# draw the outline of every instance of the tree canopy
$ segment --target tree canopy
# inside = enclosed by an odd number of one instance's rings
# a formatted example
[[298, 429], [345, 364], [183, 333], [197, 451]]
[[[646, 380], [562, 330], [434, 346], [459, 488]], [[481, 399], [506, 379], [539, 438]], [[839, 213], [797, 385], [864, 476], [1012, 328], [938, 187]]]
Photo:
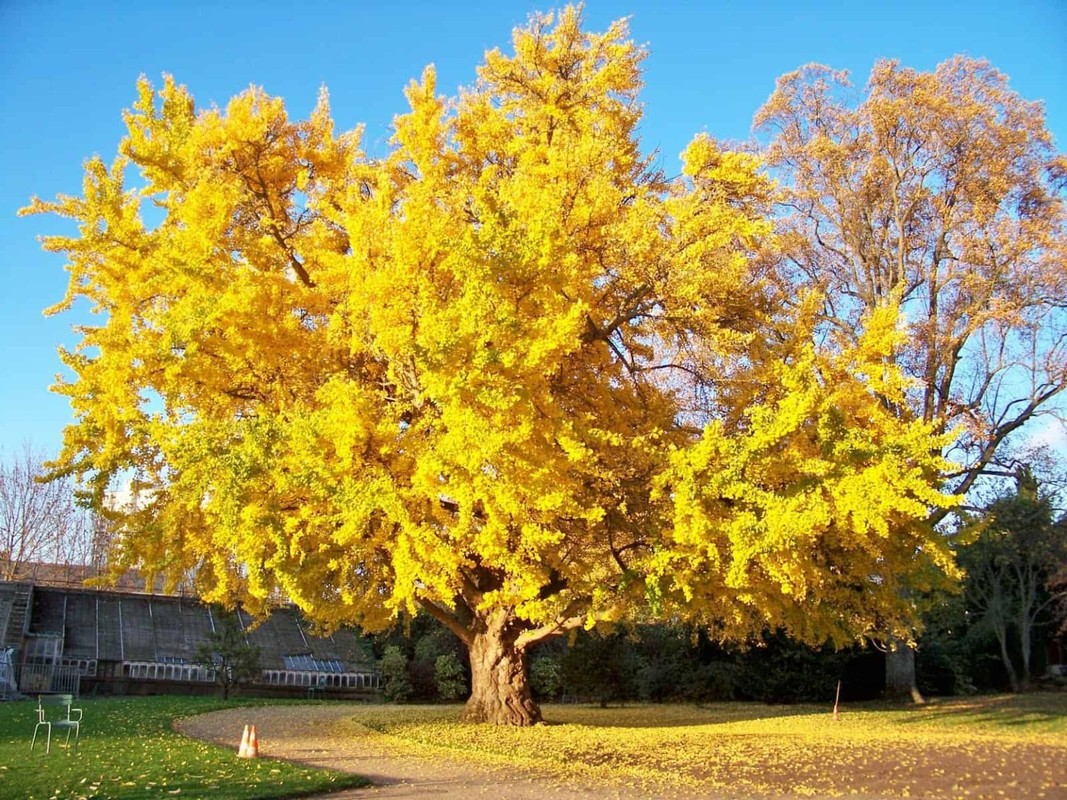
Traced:
[[1041, 103], [1026, 101], [1009, 88], [1007, 78], [985, 61], [957, 56], [924, 73], [887, 60], [877, 62], [861, 97], [855, 97], [846, 74], [813, 64], [780, 78], [775, 92], [756, 116], [756, 125], [770, 136], [767, 160], [785, 188], [778, 224], [787, 265], [798, 285], [819, 287], [826, 302], [822, 317], [844, 335], [862, 336], [868, 310], [890, 303], [901, 306], [907, 333], [891, 355], [913, 381], [906, 395], [909, 411], [958, 435], [951, 440], [954, 468], [945, 477], [951, 492], [967, 493], [983, 475], [1013, 476], [1005, 445], [1029, 420], [1054, 410], [1057, 397], [1067, 388], [1067, 268], [1066, 158], [1054, 150]]
[[803, 639], [849, 641], [881, 630], [908, 631], [913, 613], [901, 587], [920, 587], [953, 567], [944, 542], [926, 523], [929, 509], [951, 502], [934, 488], [944, 444], [929, 422], [901, 411], [909, 385], [888, 355], [903, 344], [895, 304], [864, 310], [858, 337], [820, 329], [818, 291], [798, 293], [776, 261], [770, 210], [775, 190], [753, 154], [728, 151], [701, 134], [684, 151], [682, 176], [669, 180], [639, 148], [641, 50], [620, 21], [600, 34], [583, 32], [577, 9], [555, 15], [536, 15], [513, 36], [514, 54], [489, 51], [473, 85], [451, 99], [439, 96], [432, 67], [406, 89], [411, 110], [396, 117], [390, 152], [375, 160], [360, 150], [360, 131], [335, 133], [325, 92], [308, 120], [289, 120], [282, 101], [252, 87], [221, 108], [197, 109], [189, 92], [168, 76], [158, 90], [142, 78], [115, 162], [88, 161], [83, 196], [34, 201], [27, 211], [60, 213], [78, 223], [78, 235], [46, 238], [45, 248], [66, 254], [72, 279], [59, 311], [87, 298], [99, 320], [63, 358], [75, 378], [58, 386], [75, 408], [55, 470], [80, 476], [102, 504], [108, 484], [132, 474], [141, 502], [119, 516], [116, 562], [177, 578], [192, 572], [205, 599], [262, 608], [285, 596], [325, 626], [355, 622], [373, 630], [421, 607], [454, 631], [470, 650], [473, 686], [468, 718], [525, 725], [540, 718], [526, 680], [526, 650], [539, 640], [582, 626], [644, 613], [697, 620], [725, 639], [777, 628]]

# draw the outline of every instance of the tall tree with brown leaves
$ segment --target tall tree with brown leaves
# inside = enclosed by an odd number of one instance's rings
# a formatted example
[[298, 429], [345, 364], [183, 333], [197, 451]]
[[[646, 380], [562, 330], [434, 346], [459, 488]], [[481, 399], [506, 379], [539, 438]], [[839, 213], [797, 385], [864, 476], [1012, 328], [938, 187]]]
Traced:
[[0, 452], [0, 580], [14, 580], [22, 577], [28, 565], [38, 562], [53, 564], [85, 564], [89, 562], [93, 540], [90, 517], [77, 507], [72, 484], [69, 480], [41, 481], [48, 472], [45, 465], [48, 458], [26, 442], [19, 450], [12, 453]]
[[[845, 74], [814, 64], [784, 76], [754, 123], [769, 139], [765, 156], [786, 191], [779, 220], [786, 263], [797, 285], [817, 288], [827, 300], [821, 314], [826, 327], [846, 337], [863, 336], [865, 314], [884, 305], [900, 306], [906, 337], [889, 357], [914, 381], [902, 406], [886, 399], [899, 414], [919, 416], [940, 430], [958, 432], [946, 453], [957, 465], [942, 476], [945, 491], [965, 495], [983, 476], [1012, 474], [1000, 457], [1025, 424], [1052, 410], [1067, 384], [1067, 219], [1064, 202], [1067, 159], [1055, 152], [1040, 103], [1025, 101], [1009, 88], [1007, 78], [985, 62], [960, 56], [940, 64], [933, 72], [919, 72], [889, 60], [876, 63], [862, 96], [855, 96]], [[939, 522], [948, 511], [935, 507], [930, 522]]]

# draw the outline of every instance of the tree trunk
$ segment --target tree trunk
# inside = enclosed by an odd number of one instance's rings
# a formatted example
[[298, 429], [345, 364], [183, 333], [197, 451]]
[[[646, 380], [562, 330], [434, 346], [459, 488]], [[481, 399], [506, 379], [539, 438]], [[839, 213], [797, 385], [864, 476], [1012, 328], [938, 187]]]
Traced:
[[904, 641], [896, 640], [890, 646], [885, 655], [886, 670], [885, 687], [885, 699], [896, 701], [907, 700], [920, 704], [925, 702], [917, 687], [915, 660], [915, 650]]
[[1019, 690], [1026, 691], [1030, 688], [1031, 672], [1030, 664], [1032, 643], [1030, 621], [1021, 614], [1019, 635], [1020, 639], [1021, 670], [1018, 678]]
[[1035, 569], [1017, 568], [1016, 572], [1020, 594], [1017, 614], [1016, 625], [1018, 629], [1021, 664], [1021, 672], [1019, 676], [1019, 690], [1024, 691], [1029, 690], [1031, 677], [1032, 632], [1035, 619], [1042, 607], [1038, 601], [1038, 590], [1041, 583]]
[[509, 620], [501, 614], [479, 626], [482, 630], [475, 632], [469, 644], [469, 651], [472, 681], [472, 692], [462, 716], [463, 721], [515, 726], [530, 726], [542, 721], [540, 709], [532, 698], [529, 682], [525, 649], [516, 647], [514, 634], [509, 629]]
[[1013, 692], [1018, 692], [1020, 687], [1018, 677], [1009, 653], [1007, 643], [1007, 630], [1005, 625], [995, 622], [992, 626], [996, 638], [998, 642], [1002, 661], [1007, 673], [1011, 690]]

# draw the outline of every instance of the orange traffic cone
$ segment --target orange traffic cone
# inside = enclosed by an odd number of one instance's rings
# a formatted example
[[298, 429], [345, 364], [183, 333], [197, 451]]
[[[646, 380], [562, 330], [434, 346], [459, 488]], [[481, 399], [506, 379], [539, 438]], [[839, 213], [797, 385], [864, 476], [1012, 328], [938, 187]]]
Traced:
[[237, 755], [240, 758], [244, 758], [248, 757], [250, 730], [249, 725], [245, 724], [241, 742]]
[[257, 734], [255, 724], [251, 725], [248, 747], [247, 746], [246, 757], [253, 759], [258, 758], [259, 754], [259, 750]]

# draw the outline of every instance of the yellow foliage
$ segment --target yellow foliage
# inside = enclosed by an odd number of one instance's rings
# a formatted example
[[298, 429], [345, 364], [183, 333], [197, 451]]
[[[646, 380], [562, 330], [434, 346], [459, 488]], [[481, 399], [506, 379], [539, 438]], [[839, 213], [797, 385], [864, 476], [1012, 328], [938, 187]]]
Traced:
[[[75, 409], [57, 467], [93, 485], [101, 505], [109, 483], [133, 474], [142, 489], [140, 507], [121, 514], [120, 561], [177, 577], [193, 571], [205, 598], [259, 608], [286, 596], [327, 627], [350, 622], [381, 628], [398, 614], [424, 607], [470, 641], [503, 613], [522, 647], [551, 634], [644, 610], [697, 617], [732, 637], [779, 625], [802, 637], [846, 639], [903, 627], [910, 617], [900, 589], [921, 587], [928, 566], [952, 570], [942, 541], [921, 523], [928, 508], [949, 502], [935, 490], [942, 441], [926, 426], [884, 405], [908, 387], [887, 356], [897, 341], [895, 310], [878, 311], [859, 342], [822, 342], [806, 309], [780, 303], [780, 280], [761, 255], [773, 245], [769, 212], [775, 189], [752, 154], [727, 152], [705, 135], [686, 149], [682, 179], [669, 182], [638, 149], [641, 50], [620, 21], [601, 34], [582, 32], [580, 13], [571, 8], [515, 32], [513, 56], [490, 51], [474, 85], [454, 99], [440, 97], [432, 67], [406, 89], [410, 110], [396, 118], [390, 153], [375, 161], [360, 151], [360, 132], [335, 134], [325, 94], [308, 120], [291, 121], [281, 100], [252, 87], [221, 108], [197, 110], [188, 92], [167, 76], [158, 91], [142, 78], [116, 164], [88, 163], [83, 197], [33, 202], [28, 211], [57, 213], [77, 221], [79, 234], [44, 242], [69, 259], [70, 287], [59, 311], [86, 297], [98, 315], [66, 362], [76, 378], [58, 387]], [[125, 187], [128, 168], [140, 170], [139, 189]]]

